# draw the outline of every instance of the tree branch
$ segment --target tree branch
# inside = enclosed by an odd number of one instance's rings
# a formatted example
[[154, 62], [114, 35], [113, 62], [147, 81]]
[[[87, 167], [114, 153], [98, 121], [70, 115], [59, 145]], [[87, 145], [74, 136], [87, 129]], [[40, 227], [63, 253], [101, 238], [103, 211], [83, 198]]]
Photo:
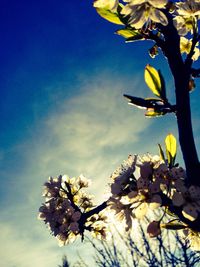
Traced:
[[179, 140], [185, 164], [187, 175], [187, 182], [190, 184], [200, 185], [200, 180], [197, 176], [200, 170], [198, 157], [195, 145], [192, 127], [191, 116], [190, 102], [189, 93], [189, 83], [191, 72], [191, 66], [184, 64], [180, 51], [180, 38], [176, 29], [173, 24], [173, 20], [171, 15], [167, 13], [169, 23], [167, 27], [162, 27], [162, 31], [164, 35], [165, 39], [165, 44], [163, 47], [163, 52], [167, 58], [172, 74], [174, 78], [175, 88], [176, 102], [177, 114], [176, 112], [178, 128], [179, 136]]
[[107, 201], [104, 202], [98, 206], [91, 210], [85, 213], [84, 212], [84, 216], [86, 217], [86, 219], [90, 217], [95, 214], [98, 214], [99, 213], [107, 207]]

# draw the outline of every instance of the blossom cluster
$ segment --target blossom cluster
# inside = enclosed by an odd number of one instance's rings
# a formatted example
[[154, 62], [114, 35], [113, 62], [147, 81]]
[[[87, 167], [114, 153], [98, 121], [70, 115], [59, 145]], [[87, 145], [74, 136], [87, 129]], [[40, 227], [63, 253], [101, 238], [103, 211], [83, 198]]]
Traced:
[[[124, 24], [126, 29], [125, 36], [131, 37], [130, 30], [132, 29], [136, 30], [141, 34], [147, 33], [149, 31], [156, 31], [156, 36], [162, 37], [162, 27], [169, 25], [168, 16], [171, 16], [173, 18], [173, 22], [178, 32], [181, 37], [180, 47], [181, 53], [189, 54], [192, 45], [192, 41], [191, 34], [198, 34], [198, 21], [200, 18], [200, 1], [198, 0], [172, 1], [164, 0], [124, 0], [120, 2], [119, 0], [94, 0], [94, 6], [99, 12], [100, 15], [114, 23], [120, 24]], [[101, 9], [106, 10], [110, 12], [119, 18], [120, 22], [113, 21], [102, 13], [100, 11]], [[197, 60], [200, 55], [200, 51], [198, 47], [199, 43], [197, 41], [194, 51], [193, 60]], [[123, 31], [116, 31], [123, 36]]]
[[197, 21], [200, 17], [200, 1], [198, 0], [186, 0], [188, 1], [181, 2], [177, 2], [176, 5], [176, 15], [174, 19], [174, 23], [180, 35], [185, 35], [190, 32], [193, 32], [194, 28], [196, 27]]
[[[61, 246], [73, 241], [79, 236], [84, 237], [84, 231], [87, 230], [91, 232], [92, 236], [101, 239], [106, 239], [109, 237], [108, 224], [108, 219], [105, 213], [114, 212], [116, 220], [123, 221], [126, 226], [126, 231], [130, 230], [134, 219], [142, 219], [151, 214], [150, 210], [164, 212], [162, 216], [156, 220], [151, 221], [146, 229], [150, 237], [157, 237], [161, 232], [161, 228], [172, 229], [184, 229], [184, 234], [189, 241], [193, 249], [199, 250], [200, 238], [198, 232], [190, 227], [190, 223], [194, 223], [200, 217], [200, 187], [192, 185], [186, 187], [186, 173], [184, 169], [175, 164], [171, 165], [163, 157], [147, 154], [142, 156], [134, 155], [136, 156], [129, 155], [127, 159], [111, 174], [111, 195], [105, 205], [99, 209], [95, 208], [91, 196], [83, 190], [89, 186], [90, 181], [81, 175], [77, 178], [70, 178], [65, 175], [54, 178], [50, 177], [48, 181], [44, 184], [43, 196], [45, 197], [45, 201], [39, 209], [39, 219], [43, 220], [48, 226], [52, 233], [58, 240]], [[170, 211], [170, 206], [174, 208], [178, 208], [182, 216], [175, 214], [172, 221], [178, 220], [178, 225], [169, 223], [164, 224], [160, 222], [165, 218], [166, 208]], [[174, 150], [170, 148], [172, 155]]]
[[[192, 185], [188, 187], [185, 185], [186, 173], [182, 167], [176, 166], [169, 167], [169, 164], [158, 156], [153, 156], [148, 154], [141, 157], [137, 156], [129, 156], [127, 161], [124, 162], [111, 176], [112, 181], [111, 186], [111, 191], [112, 195], [109, 202], [110, 209], [115, 211], [116, 217], [120, 219], [120, 221], [125, 221], [127, 230], [131, 229], [132, 225], [132, 219], [136, 218], [141, 219], [148, 215], [149, 210], [157, 210], [161, 207], [172, 206], [180, 208], [184, 221], [189, 223], [195, 221], [198, 217], [200, 213], [200, 187]], [[151, 222], [147, 230], [150, 236], [154, 237], [160, 233], [160, 220]]]
[[48, 226], [51, 232], [58, 240], [61, 246], [74, 241], [77, 237], [81, 235], [83, 239], [84, 230], [89, 230], [95, 237], [100, 238], [106, 238], [107, 229], [106, 224], [106, 217], [102, 214], [96, 214], [92, 216], [87, 215], [90, 210], [94, 207], [92, 200], [92, 196], [86, 193], [83, 189], [89, 186], [90, 180], [86, 179], [82, 174], [77, 178], [70, 178], [66, 175], [62, 176], [54, 177], [50, 177], [48, 181], [44, 184], [44, 188], [43, 195], [45, 197], [45, 201], [39, 209], [39, 214], [38, 218], [44, 221]]
[[[137, 29], [141, 28], [146, 24], [150, 25], [152, 21], [158, 23], [160, 23], [164, 25], [167, 25], [167, 18], [163, 12], [162, 13], [161, 9], [164, 9], [168, 1], [166, 0], [124, 0], [123, 2], [127, 4], [125, 5], [120, 5], [122, 8], [120, 13], [125, 17], [128, 17], [128, 21], [129, 25]], [[112, 12], [116, 12], [119, 5], [119, 1], [117, 0], [97, 0], [95, 1], [94, 2], [94, 7], [99, 8], [106, 8], [112, 11]]]
[[174, 14], [175, 20], [175, 24], [181, 35], [184, 35], [193, 30], [194, 23], [200, 18], [200, 0], [188, 0], [180, 2], [180, 1], [173, 2], [166, 0], [124, 0], [120, 2], [119, 0], [94, 0], [94, 8], [105, 8], [116, 14], [118, 9], [120, 6], [120, 14], [128, 18], [128, 24], [136, 29], [140, 29], [146, 24], [150, 25], [152, 22], [161, 24], [165, 26], [168, 24], [168, 20], [164, 10], [166, 10]]

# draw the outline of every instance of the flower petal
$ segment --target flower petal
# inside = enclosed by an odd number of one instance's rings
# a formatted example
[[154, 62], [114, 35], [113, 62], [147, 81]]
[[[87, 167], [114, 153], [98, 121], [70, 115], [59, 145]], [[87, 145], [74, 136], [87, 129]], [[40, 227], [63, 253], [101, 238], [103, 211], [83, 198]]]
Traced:
[[150, 13], [149, 11], [149, 16], [151, 20], [155, 22], [160, 23], [165, 26], [169, 23], [168, 22], [167, 18], [163, 12], [157, 9], [151, 8]]
[[182, 194], [178, 192], [175, 192], [172, 197], [172, 201], [174, 206], [178, 206], [178, 207], [182, 206], [185, 202], [184, 198]]
[[168, 2], [168, 0], [148, 0], [148, 3], [154, 7], [157, 8], [164, 8], [165, 6]]
[[146, 215], [148, 208], [148, 206], [146, 202], [142, 203], [135, 209], [135, 214], [136, 218], [141, 219]]
[[183, 216], [191, 221], [193, 221], [197, 219], [198, 215], [198, 213], [194, 207], [195, 206], [193, 206], [189, 204], [184, 207], [182, 212]]

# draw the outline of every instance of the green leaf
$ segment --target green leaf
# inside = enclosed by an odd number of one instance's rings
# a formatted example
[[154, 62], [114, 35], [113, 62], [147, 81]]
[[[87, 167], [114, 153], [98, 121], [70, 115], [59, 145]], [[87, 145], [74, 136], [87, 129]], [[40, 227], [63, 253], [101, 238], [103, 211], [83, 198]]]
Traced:
[[154, 117], [159, 117], [165, 115], [166, 113], [162, 111], [158, 111], [152, 108], [147, 109], [147, 112], [145, 114], [146, 117], [151, 117], [149, 118]]
[[171, 134], [169, 134], [166, 138], [165, 140], [166, 152], [169, 166], [171, 167], [174, 166], [176, 156], [177, 146], [176, 138]]
[[159, 144], [158, 143], [160, 157], [165, 163], [165, 157], [164, 152], [161, 145]]
[[119, 15], [118, 13], [114, 13], [107, 9], [103, 8], [96, 8], [97, 13], [102, 17], [110, 22], [115, 23], [113, 24], [124, 25], [124, 23], [120, 20]]
[[128, 38], [134, 37], [140, 35], [141, 35], [138, 30], [128, 29], [129, 28], [125, 28], [123, 29], [117, 30], [115, 33], [127, 39]]
[[161, 91], [166, 88], [163, 88], [163, 82], [162, 84], [160, 73], [154, 68], [150, 65], [148, 64], [145, 68], [144, 76], [145, 80], [145, 81], [147, 85], [153, 93], [154, 94], [159, 97], [161, 98], [166, 95], [165, 94], [165, 93]]

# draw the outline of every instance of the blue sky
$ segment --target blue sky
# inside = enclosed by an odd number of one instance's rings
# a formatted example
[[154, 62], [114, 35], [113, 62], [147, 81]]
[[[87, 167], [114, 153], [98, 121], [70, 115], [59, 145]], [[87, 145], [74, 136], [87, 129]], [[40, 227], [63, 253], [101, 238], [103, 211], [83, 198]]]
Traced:
[[[37, 212], [42, 201], [41, 194], [43, 182], [51, 175], [67, 174], [75, 177], [81, 173], [92, 180], [91, 192], [96, 196], [96, 201], [100, 202], [103, 197], [103, 193], [108, 191], [107, 184], [111, 173], [128, 154], [133, 153], [157, 152], [156, 144], [162, 142], [169, 131], [176, 135], [175, 117], [169, 116], [153, 120], [145, 119], [142, 111], [131, 108], [122, 97], [123, 93], [144, 97], [150, 97], [151, 93], [146, 86], [143, 79], [144, 66], [149, 63], [161, 69], [168, 79], [167, 86], [171, 91], [168, 96], [173, 100], [173, 83], [168, 71], [167, 65], [162, 56], [157, 57], [154, 61], [148, 56], [147, 49], [151, 47], [150, 43], [137, 43], [125, 44], [122, 38], [112, 33], [120, 27], [106, 22], [98, 16], [92, 6], [92, 1], [72, 0], [51, 0], [9, 1], [3, 0], [0, 4], [0, 31], [1, 35], [0, 52], [0, 90], [1, 94], [0, 103], [0, 176], [1, 181], [0, 192], [1, 236], [0, 255], [2, 267], [22, 267], [33, 266], [50, 267], [57, 266], [60, 262], [63, 254], [72, 255], [77, 251], [87, 257], [89, 253], [85, 244], [76, 243], [64, 248], [59, 248], [56, 241], [41, 222], [37, 220]], [[199, 93], [196, 89], [191, 97], [194, 117], [194, 126], [197, 143], [199, 149]]]

